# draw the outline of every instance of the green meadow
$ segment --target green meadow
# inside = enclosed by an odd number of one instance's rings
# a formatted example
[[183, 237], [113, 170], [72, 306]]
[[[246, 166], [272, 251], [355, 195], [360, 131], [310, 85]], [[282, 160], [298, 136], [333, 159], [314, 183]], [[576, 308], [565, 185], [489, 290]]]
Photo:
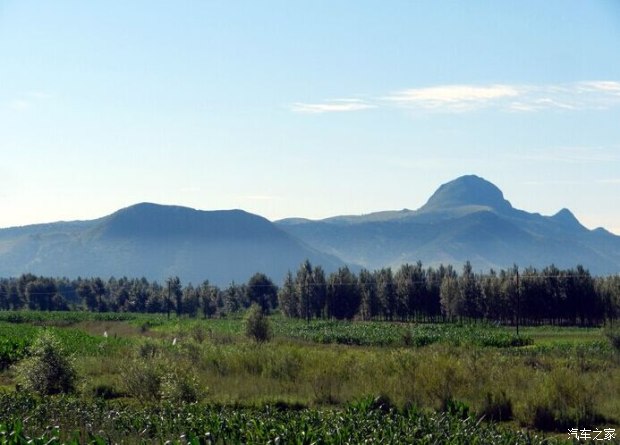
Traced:
[[[6, 312], [0, 312], [0, 443], [120, 443], [290, 443], [568, 443], [568, 428], [615, 429], [620, 434], [620, 356], [605, 328], [522, 327], [518, 337], [514, 328], [480, 323], [415, 324], [390, 322], [304, 321], [273, 315], [268, 318], [272, 334], [269, 341], [258, 342], [246, 336], [243, 316], [204, 320], [137, 314]], [[45, 395], [29, 390], [24, 376], [37, 339], [44, 333], [55, 338], [75, 372], [75, 387], [67, 394]]]

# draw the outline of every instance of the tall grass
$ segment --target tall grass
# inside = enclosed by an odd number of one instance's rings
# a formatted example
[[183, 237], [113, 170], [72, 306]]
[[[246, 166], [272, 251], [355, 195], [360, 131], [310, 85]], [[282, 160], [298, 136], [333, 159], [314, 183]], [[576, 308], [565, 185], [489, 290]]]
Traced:
[[[243, 321], [235, 319], [215, 320], [161, 319], [154, 317], [121, 321], [81, 320], [64, 327], [25, 323], [0, 323], [0, 339], [9, 339], [12, 363], [22, 360], [29, 343], [43, 328], [52, 330], [74, 358], [82, 383], [80, 400], [94, 404], [97, 399], [111, 399], [121, 405], [142, 406], [195, 403], [245, 407], [255, 409], [265, 406], [308, 407], [317, 412], [342, 408], [368, 394], [381, 394], [400, 410], [449, 412], [449, 416], [509, 420], [524, 426], [560, 430], [570, 423], [604, 422], [611, 426], [620, 423], [620, 399], [610, 396], [620, 391], [620, 366], [601, 333], [585, 342], [550, 342], [511, 348], [512, 333], [505, 328], [479, 325], [414, 325], [395, 323], [305, 322], [272, 317], [274, 340], [262, 344], [251, 341], [243, 336]], [[15, 381], [10, 366], [0, 376], [5, 388]], [[100, 332], [106, 325], [115, 334], [104, 337]], [[139, 380], [150, 375], [148, 382]], [[537, 331], [529, 331], [533, 338]]]

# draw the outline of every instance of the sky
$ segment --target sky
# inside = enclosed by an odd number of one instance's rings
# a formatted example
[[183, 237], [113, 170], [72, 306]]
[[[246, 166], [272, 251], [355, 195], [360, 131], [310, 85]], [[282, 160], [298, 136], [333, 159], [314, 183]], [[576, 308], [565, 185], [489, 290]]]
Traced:
[[476, 174], [496, 184], [515, 208], [548, 215], [568, 207], [587, 228], [603, 227], [620, 235], [620, 2], [615, 0], [479, 1], [174, 1], [0, 1], [0, 227], [100, 217], [140, 201], [182, 205], [203, 210], [240, 208], [273, 220], [288, 217], [324, 218], [335, 215], [421, 207], [440, 185], [465, 174]]

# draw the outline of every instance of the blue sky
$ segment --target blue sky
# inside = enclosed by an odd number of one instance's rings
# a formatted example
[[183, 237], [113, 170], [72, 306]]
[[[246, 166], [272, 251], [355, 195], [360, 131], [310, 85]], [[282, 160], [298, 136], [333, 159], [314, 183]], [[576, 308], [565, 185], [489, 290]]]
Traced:
[[239, 208], [274, 219], [292, 216], [315, 218], [421, 206], [439, 185], [464, 174], [477, 174], [498, 185], [515, 207], [550, 215], [567, 206], [588, 228], [603, 226], [620, 235], [620, 3], [616, 1], [296, 1], [70, 2], [0, 1], [0, 227], [103, 216], [119, 208], [143, 201], [184, 205], [205, 210]]

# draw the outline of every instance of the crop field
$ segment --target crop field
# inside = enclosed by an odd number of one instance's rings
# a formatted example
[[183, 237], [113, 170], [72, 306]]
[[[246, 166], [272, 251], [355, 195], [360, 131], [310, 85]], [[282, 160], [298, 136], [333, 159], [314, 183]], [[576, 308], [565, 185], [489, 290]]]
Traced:
[[[270, 341], [259, 343], [246, 337], [243, 317], [206, 320], [135, 314], [0, 312], [0, 443], [108, 442], [239, 443], [569, 443], [567, 431], [571, 428], [614, 429], [620, 433], [620, 355], [601, 328], [523, 327], [517, 337], [514, 328], [484, 324], [416, 324], [389, 322], [302, 321], [275, 315], [268, 317], [273, 335]], [[28, 390], [24, 381], [25, 365], [34, 353], [38, 339], [48, 334], [57, 340], [75, 372], [75, 386], [69, 394], [39, 395]]]

